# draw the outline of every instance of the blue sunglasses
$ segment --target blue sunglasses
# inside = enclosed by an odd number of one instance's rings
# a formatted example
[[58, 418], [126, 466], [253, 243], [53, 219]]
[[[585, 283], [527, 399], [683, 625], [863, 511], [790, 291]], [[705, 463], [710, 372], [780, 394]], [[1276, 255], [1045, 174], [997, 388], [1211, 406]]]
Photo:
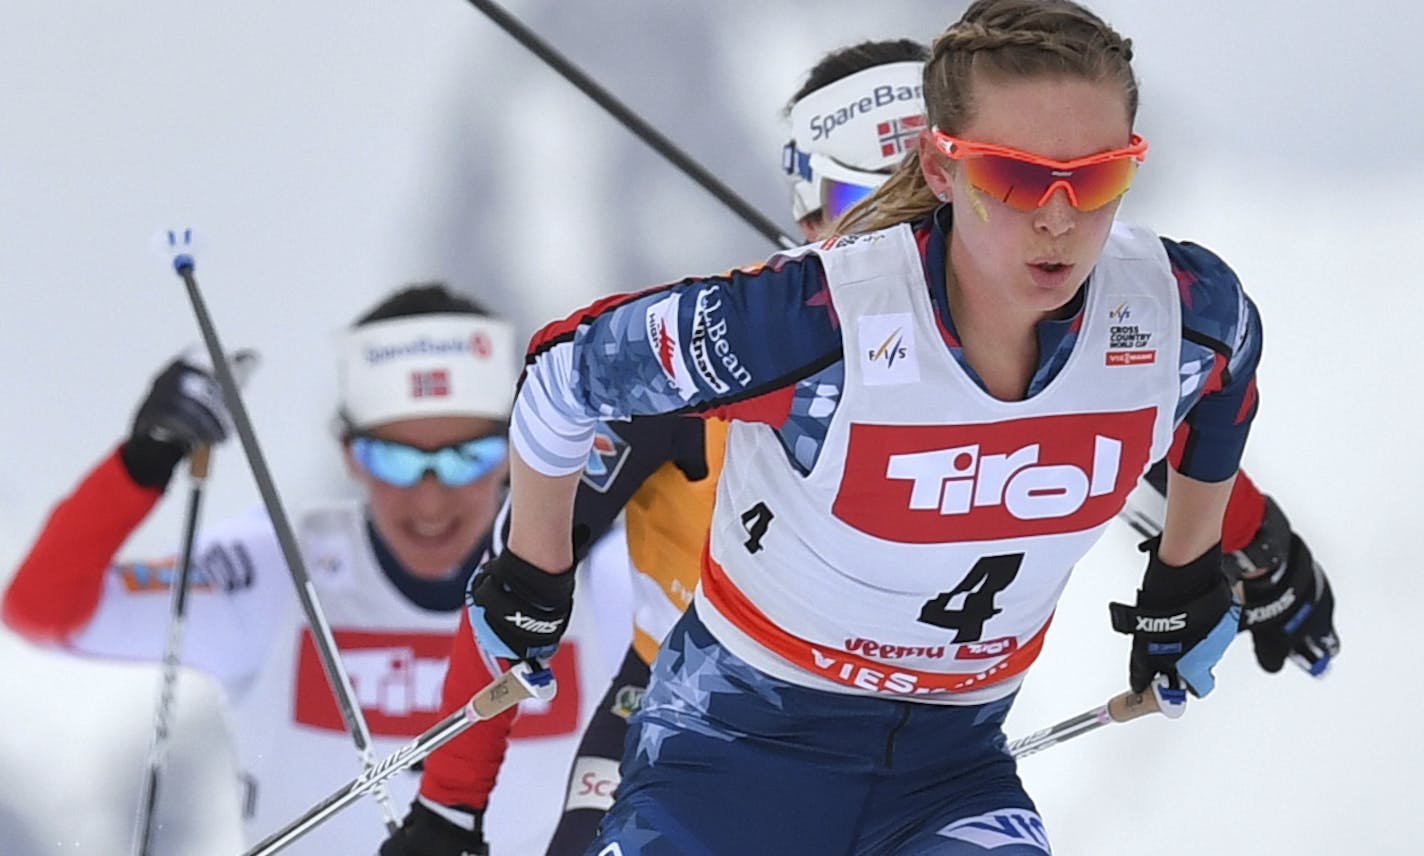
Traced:
[[356, 436], [351, 441], [351, 453], [364, 470], [381, 481], [396, 487], [407, 488], [419, 483], [427, 472], [433, 472], [442, 485], [453, 488], [465, 486], [487, 475], [506, 459], [508, 452], [507, 438], [501, 435], [489, 435], [431, 450], [425, 450], [409, 445], [367, 436]]

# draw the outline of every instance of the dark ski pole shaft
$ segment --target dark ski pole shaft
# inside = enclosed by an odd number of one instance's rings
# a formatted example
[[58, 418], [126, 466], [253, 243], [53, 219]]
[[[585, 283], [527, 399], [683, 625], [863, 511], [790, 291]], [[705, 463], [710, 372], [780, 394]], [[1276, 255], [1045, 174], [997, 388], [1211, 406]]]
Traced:
[[[288, 517], [283, 507], [217, 334], [195, 278], [193, 257], [183, 251], [173, 255], [173, 267], [183, 281], [235, 428], [267, 511], [307, 620], [315, 647], [347, 728], [353, 739], [364, 770], [375, 764], [370, 731], [338, 653], [330, 628], [318, 601]], [[381, 785], [373, 794], [380, 805], [385, 823], [393, 833], [399, 826], [387, 790]]]
[[150, 856], [155, 822], [158, 791], [162, 774], [166, 765], [169, 736], [186, 618], [187, 596], [192, 566], [195, 535], [210, 458], [210, 446], [200, 445], [191, 452], [189, 459], [190, 490], [176, 574], [171, 582], [170, 615], [162, 662], [162, 677], [151, 742], [146, 761], [132, 851], [135, 856]]
[[768, 218], [709, 171], [676, 146], [673, 142], [508, 12], [491, 0], [468, 0], [472, 5], [566, 80], [585, 94], [630, 131], [726, 206], [752, 228], [782, 248], [792, 248], [801, 244], [786, 235]]

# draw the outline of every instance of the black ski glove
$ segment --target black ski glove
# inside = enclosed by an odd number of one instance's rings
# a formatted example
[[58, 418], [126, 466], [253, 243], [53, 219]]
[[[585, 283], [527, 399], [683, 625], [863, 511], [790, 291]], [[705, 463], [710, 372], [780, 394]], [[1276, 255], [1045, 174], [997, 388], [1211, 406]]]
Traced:
[[1234, 636], [1239, 618], [1239, 606], [1235, 604], [1228, 580], [1222, 572], [1221, 552], [1218, 544], [1185, 566], [1175, 567], [1162, 564], [1156, 553], [1161, 538], [1153, 538], [1139, 546], [1150, 555], [1135, 607], [1113, 602], [1109, 607], [1114, 630], [1133, 636], [1129, 665], [1130, 688], [1135, 692], [1145, 692], [1155, 675], [1164, 674], [1175, 688], [1183, 682], [1197, 697], [1205, 697], [1215, 685], [1211, 669], [1218, 662]]
[[461, 813], [471, 815], [474, 829], [466, 829], [441, 816], [416, 799], [399, 829], [383, 842], [377, 856], [489, 856], [489, 848], [482, 835], [482, 811], [463, 806], [457, 807]]
[[[196, 351], [190, 350], [169, 363], [155, 379], [133, 420], [129, 437], [121, 447], [120, 454], [128, 472], [139, 485], [165, 488], [181, 458], [200, 445], [213, 445], [226, 439], [231, 422], [218, 382], [202, 365]], [[256, 353], [245, 349], [229, 358], [235, 374], [240, 379], [256, 364]]]
[[575, 576], [573, 569], [557, 574], [550, 574], [505, 549], [482, 566], [472, 578], [466, 597], [472, 627], [482, 650], [493, 656], [517, 660], [536, 658], [546, 659], [552, 656], [565, 630], [572, 610]]
[[1334, 597], [1327, 578], [1302, 539], [1291, 530], [1289, 522], [1275, 501], [1267, 496], [1265, 517], [1254, 541], [1233, 555], [1242, 570], [1243, 607], [1240, 630], [1251, 633], [1256, 658], [1261, 668], [1272, 673], [1280, 671], [1287, 657], [1313, 676], [1322, 676], [1341, 648], [1333, 624]]

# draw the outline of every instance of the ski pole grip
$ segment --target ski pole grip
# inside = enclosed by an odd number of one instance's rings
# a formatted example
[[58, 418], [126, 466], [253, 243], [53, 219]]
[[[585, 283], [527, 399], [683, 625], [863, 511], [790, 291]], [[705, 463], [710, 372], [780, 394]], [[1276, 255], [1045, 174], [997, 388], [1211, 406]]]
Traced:
[[1165, 676], [1158, 675], [1146, 692], [1140, 693], [1129, 691], [1110, 699], [1107, 705], [1109, 717], [1116, 722], [1124, 722], [1153, 713], [1160, 713], [1172, 719], [1180, 717], [1185, 710], [1186, 702], [1186, 690], [1179, 688], [1173, 688]]
[[488, 686], [476, 693], [467, 703], [467, 708], [477, 720], [486, 720], [496, 717], [524, 700], [536, 698], [546, 701], [552, 699], [556, 691], [556, 685], [550, 672], [544, 671], [534, 672], [527, 663], [522, 662], [516, 664]]
[[1137, 693], [1129, 691], [1112, 698], [1108, 703], [1108, 714], [1114, 722], [1125, 722], [1139, 717], [1158, 712], [1160, 708], [1156, 696], [1150, 692]]
[[207, 477], [209, 469], [211, 446], [207, 444], [203, 444], [196, 447], [189, 456], [189, 474], [193, 481], [202, 481]]

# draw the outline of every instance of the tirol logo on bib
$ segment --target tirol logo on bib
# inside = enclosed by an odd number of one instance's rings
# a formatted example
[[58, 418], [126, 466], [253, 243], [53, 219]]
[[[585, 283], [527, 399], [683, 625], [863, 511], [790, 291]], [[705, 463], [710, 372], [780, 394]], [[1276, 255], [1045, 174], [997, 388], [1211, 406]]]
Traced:
[[832, 512], [838, 519], [867, 534], [899, 543], [946, 543], [1010, 538], [1088, 530], [1111, 519], [1121, 508], [1149, 459], [1155, 413], [1154, 407], [1127, 412], [1044, 416], [981, 424], [936, 426], [855, 424], [851, 425], [846, 464]]

